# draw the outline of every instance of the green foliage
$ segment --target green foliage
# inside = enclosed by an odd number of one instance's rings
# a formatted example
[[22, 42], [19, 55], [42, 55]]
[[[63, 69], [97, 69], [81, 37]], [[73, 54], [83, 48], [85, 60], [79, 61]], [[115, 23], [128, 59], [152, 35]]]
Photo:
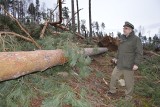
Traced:
[[134, 104], [132, 102], [124, 100], [125, 99], [119, 99], [119, 100], [115, 102], [115, 106], [118, 107], [134, 107]]
[[[29, 30], [28, 32], [30, 33], [31, 37], [33, 37], [35, 39], [39, 39], [41, 31], [44, 25], [40, 24], [42, 25], [38, 25], [33, 23], [30, 24], [30, 23], [27, 25], [26, 25]], [[45, 32], [45, 34], [46, 34], [46, 33]]]
[[[79, 78], [84, 77], [86, 77], [90, 72], [90, 68], [87, 66], [89, 65], [91, 61], [89, 57], [86, 57], [79, 53], [82, 52], [83, 54], [83, 50], [79, 47], [78, 48], [77, 44], [72, 41], [73, 35], [67, 32], [66, 32], [61, 35], [56, 37], [51, 36], [47, 36], [43, 39], [37, 40], [36, 42], [41, 45], [43, 49], [50, 50], [56, 49], [58, 48], [63, 49], [65, 50], [65, 54], [69, 61], [69, 62], [61, 66], [56, 66], [46, 70], [44, 72], [40, 72], [23, 76], [18, 79], [6, 81], [0, 83], [0, 106], [7, 107], [27, 107], [31, 106], [31, 101], [36, 98], [36, 99], [43, 98], [42, 101], [42, 107], [52, 107], [54, 104], [54, 107], [59, 107], [65, 105], [71, 105], [74, 107], [91, 107], [91, 105], [86, 96], [87, 89], [81, 88], [79, 89], [80, 93], [78, 93], [73, 89], [71, 88], [67, 82], [69, 78], [72, 74], [65, 78], [62, 76], [57, 75], [57, 72], [67, 72], [69, 75], [71, 71], [77, 70], [79, 70], [74, 72], [79, 72]], [[15, 38], [14, 39], [14, 43], [10, 46], [15, 47], [14, 51], [21, 50], [27, 51], [34, 50], [36, 47], [32, 44], [29, 42], [24, 41], [20, 41]], [[7, 37], [6, 41], [11, 42], [11, 40]]]
[[16, 80], [12, 80], [4, 82], [0, 84], [0, 91], [1, 95], [0, 97], [0, 101], [1, 107], [3, 104], [3, 107], [17, 107], [19, 106], [28, 107], [29, 103], [31, 99], [32, 97], [33, 99], [34, 93], [31, 87], [32, 87], [25, 79], [24, 81], [22, 77], [21, 79]]
[[[64, 105], [71, 105], [73, 107], [91, 107], [91, 105], [87, 99], [86, 98], [86, 91], [83, 89], [82, 89], [80, 94], [76, 93], [72, 88], [65, 84], [62, 84], [59, 88], [55, 89], [56, 90], [52, 93], [50, 93], [51, 97], [45, 99], [42, 104], [42, 107], [52, 107], [54, 104], [54, 107], [62, 107]], [[78, 94], [78, 96], [76, 95]]]
[[11, 19], [10, 18], [10, 17], [4, 15], [0, 15], [0, 25], [3, 27], [8, 27], [10, 31], [12, 31], [20, 34], [21, 32], [21, 31], [19, 27], [16, 22]]
[[136, 84], [136, 93], [142, 96], [152, 99], [152, 102], [148, 102], [153, 104], [151, 105], [160, 105], [160, 85], [159, 85], [160, 83], [158, 82], [160, 79], [160, 66], [159, 68], [160, 62], [160, 57], [155, 57], [151, 58], [145, 61], [140, 67], [140, 71], [143, 76], [146, 76], [146, 78], [138, 82], [140, 83]]
[[0, 51], [4, 51], [4, 49], [7, 51], [13, 51], [17, 50], [17, 46], [18, 48], [20, 44], [17, 42], [17, 39], [11, 36], [3, 35], [5, 36], [1, 36], [0, 39]]
[[70, 60], [68, 61], [70, 66], [72, 67], [76, 67], [78, 68], [80, 72], [80, 76], [83, 77], [87, 77], [89, 74], [91, 70], [88, 65], [90, 64], [91, 60], [89, 57], [85, 57], [82, 53], [83, 53], [83, 50], [74, 44], [70, 42], [67, 42], [65, 46], [64, 44], [65, 56], [66, 57]]

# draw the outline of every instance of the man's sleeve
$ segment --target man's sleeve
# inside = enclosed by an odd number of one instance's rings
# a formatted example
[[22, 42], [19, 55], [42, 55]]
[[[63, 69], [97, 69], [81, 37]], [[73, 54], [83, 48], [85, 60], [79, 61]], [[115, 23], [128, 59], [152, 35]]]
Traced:
[[143, 48], [142, 43], [140, 39], [141, 38], [137, 38], [136, 49], [135, 53], [136, 51], [135, 56], [135, 65], [139, 65], [141, 62], [143, 58]]

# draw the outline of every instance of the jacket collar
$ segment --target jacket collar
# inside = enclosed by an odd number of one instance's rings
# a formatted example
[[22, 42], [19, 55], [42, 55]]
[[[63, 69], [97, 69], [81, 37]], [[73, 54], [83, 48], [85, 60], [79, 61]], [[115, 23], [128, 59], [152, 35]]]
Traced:
[[132, 31], [126, 38], [126, 35], [122, 35], [125, 36], [123, 37], [127, 39], [135, 35], [134, 31]]
[[124, 34], [120, 37], [120, 39], [122, 42], [125, 41], [130, 38], [134, 36], [135, 34], [133, 30], [129, 35], [127, 38]]
[[129, 38], [135, 35], [134, 31], [133, 31], [129, 34], [129, 36], [125, 38]]

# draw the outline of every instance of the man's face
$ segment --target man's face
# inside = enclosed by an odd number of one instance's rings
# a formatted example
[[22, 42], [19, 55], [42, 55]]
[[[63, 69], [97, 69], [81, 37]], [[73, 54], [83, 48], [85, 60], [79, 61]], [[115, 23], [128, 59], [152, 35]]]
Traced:
[[125, 26], [123, 29], [123, 34], [127, 36], [132, 32], [132, 29], [129, 27]]

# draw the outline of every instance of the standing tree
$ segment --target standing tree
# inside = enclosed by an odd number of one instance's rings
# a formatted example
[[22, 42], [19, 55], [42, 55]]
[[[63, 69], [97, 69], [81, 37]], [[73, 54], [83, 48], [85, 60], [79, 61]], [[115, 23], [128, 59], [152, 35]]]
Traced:
[[150, 37], [147, 39], [149, 40], [149, 44], [151, 44], [152, 38]]
[[46, 11], [46, 6], [45, 2], [42, 2], [42, 4], [41, 8], [43, 20], [46, 20], [47, 16]]
[[66, 25], [69, 20], [69, 11], [68, 7], [63, 7], [62, 10], [62, 15], [64, 20], [65, 18], [66, 22], [62, 22]]
[[18, 1], [18, 20], [21, 20], [19, 21], [24, 22], [24, 15], [25, 17], [24, 13], [25, 15], [23, 8], [23, 2], [22, 1]]
[[147, 38], [146, 36], [145, 36], [143, 36], [143, 39], [146, 44]]
[[0, 0], [0, 5], [1, 3], [4, 7], [4, 9], [8, 11], [9, 9], [9, 0]]
[[85, 23], [86, 25], [86, 20], [81, 20], [81, 27], [82, 35], [85, 35], [85, 39], [87, 37], [86, 32], [86, 28]]
[[103, 29], [103, 35], [104, 33], [105, 25], [103, 21], [101, 24], [102, 31]]
[[139, 38], [143, 37], [142, 36], [141, 32], [138, 33]]
[[97, 33], [98, 35], [99, 29], [99, 25], [97, 21], [96, 21], [95, 25]]
[[12, 13], [15, 18], [16, 18], [16, 5], [18, 1], [17, 0], [13, 0], [12, 7]]
[[119, 38], [121, 38], [121, 34], [122, 36], [121, 32], [117, 32], [118, 39]]
[[90, 32], [89, 36], [92, 37], [92, 24], [91, 11], [91, 0], [89, 0], [89, 26]]
[[153, 38], [153, 44], [156, 45], [157, 44], [159, 39], [156, 33], [155, 36]]
[[33, 3], [32, 3], [29, 5], [28, 12], [31, 16], [35, 22], [35, 8]]
[[36, 0], [36, 4], [35, 13], [35, 18], [36, 22], [38, 22], [39, 24], [40, 19], [39, 6], [40, 8], [39, 0]]
[[71, 5], [72, 13], [72, 30], [74, 34], [75, 32], [75, 27], [76, 29], [75, 25], [75, 21], [74, 10], [74, 0], [71, 0], [71, 3], [72, 7]]
[[78, 0], [76, 0], [77, 6], [77, 20], [78, 26], [77, 24], [78, 28], [78, 32], [80, 35], [80, 25], [79, 12], [79, 7]]

